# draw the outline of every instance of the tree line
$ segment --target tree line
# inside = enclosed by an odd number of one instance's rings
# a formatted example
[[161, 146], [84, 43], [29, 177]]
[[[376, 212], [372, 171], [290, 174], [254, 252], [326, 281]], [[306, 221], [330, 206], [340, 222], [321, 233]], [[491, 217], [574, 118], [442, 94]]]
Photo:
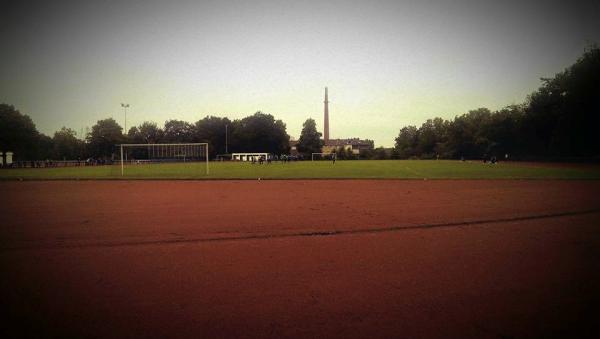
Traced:
[[[79, 139], [73, 129], [64, 127], [54, 133], [53, 138], [38, 132], [30, 117], [21, 113], [11, 105], [0, 104], [0, 150], [11, 151], [15, 154], [15, 160], [41, 160], [45, 159], [62, 160], [84, 159], [88, 158], [109, 159], [115, 156], [118, 144], [127, 143], [184, 143], [205, 142], [209, 144], [209, 157], [214, 158], [219, 154], [223, 154], [227, 151], [246, 152], [258, 151], [279, 154], [289, 153], [289, 136], [286, 131], [286, 124], [276, 119], [272, 115], [259, 112], [241, 119], [231, 120], [227, 118], [208, 116], [193, 123], [180, 120], [167, 120], [161, 128], [154, 122], [147, 121], [137, 126], [132, 126], [125, 135], [122, 128], [112, 117], [97, 121], [85, 138]], [[226, 146], [226, 132], [228, 141]], [[2, 163], [6, 160], [4, 155]]]
[[[600, 158], [600, 138], [596, 136], [600, 120], [600, 49], [594, 45], [587, 48], [582, 56], [572, 65], [552, 78], [542, 78], [542, 86], [530, 95], [524, 103], [505, 107], [494, 112], [484, 107], [472, 110], [451, 120], [439, 118], [428, 119], [420, 127], [408, 126], [401, 128], [393, 149], [378, 148], [364, 151], [359, 157], [368, 159], [445, 158], [454, 159], [509, 155], [513, 158]], [[226, 118], [208, 116], [193, 123], [180, 120], [167, 120], [161, 128], [154, 122], [144, 122], [123, 133], [123, 128], [112, 118], [98, 121], [84, 138], [79, 139], [73, 129], [64, 127], [51, 137], [38, 132], [31, 118], [21, 113], [11, 105], [0, 103], [0, 151], [13, 151], [17, 160], [109, 158], [116, 152], [116, 145], [123, 143], [165, 143], [208, 142], [211, 159], [226, 152], [226, 132], [228, 152], [267, 152], [277, 154], [289, 154], [289, 136], [286, 131], [286, 124], [269, 114], [258, 112], [245, 118], [233, 120]], [[297, 147], [300, 153], [320, 152], [323, 142], [313, 119], [308, 119], [304, 124]], [[338, 158], [356, 158], [352, 153], [345, 150], [337, 150]]]
[[542, 86], [528, 97], [524, 103], [517, 105], [511, 105], [493, 112], [486, 108], [472, 110], [451, 120], [439, 118], [429, 119], [420, 126], [406, 126], [401, 129], [396, 141], [392, 156], [396, 158], [481, 158], [487, 156], [496, 156], [500, 158], [508, 155], [513, 158], [532, 159], [600, 158], [600, 140], [598, 136], [600, 105], [600, 49], [596, 46], [587, 47], [582, 56], [572, 65], [552, 78], [542, 78]]

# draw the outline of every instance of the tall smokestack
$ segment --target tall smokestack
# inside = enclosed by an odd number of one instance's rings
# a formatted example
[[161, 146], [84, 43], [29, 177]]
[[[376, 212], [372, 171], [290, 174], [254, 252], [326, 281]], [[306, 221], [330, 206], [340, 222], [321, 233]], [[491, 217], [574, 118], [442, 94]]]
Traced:
[[325, 87], [325, 91], [324, 110], [324, 140], [326, 144], [329, 140], [329, 121], [328, 102], [328, 92], [327, 87]]

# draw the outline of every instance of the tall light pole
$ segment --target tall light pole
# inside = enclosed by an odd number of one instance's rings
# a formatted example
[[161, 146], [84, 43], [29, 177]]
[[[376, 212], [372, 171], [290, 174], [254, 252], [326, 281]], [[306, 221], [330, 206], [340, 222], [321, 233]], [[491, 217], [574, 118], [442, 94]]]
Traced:
[[121, 107], [124, 108], [125, 118], [125, 124], [124, 122], [125, 130], [125, 134], [127, 134], [128, 133], [127, 128], [127, 107], [128, 109], [130, 105], [125, 103], [121, 103]]

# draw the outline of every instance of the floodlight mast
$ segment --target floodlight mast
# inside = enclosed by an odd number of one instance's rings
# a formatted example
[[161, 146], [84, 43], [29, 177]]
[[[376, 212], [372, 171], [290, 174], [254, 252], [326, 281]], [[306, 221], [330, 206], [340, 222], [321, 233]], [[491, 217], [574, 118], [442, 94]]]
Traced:
[[127, 134], [127, 107], [128, 109], [130, 105], [127, 103], [121, 103], [121, 106], [124, 110], [124, 114], [125, 120], [124, 124], [125, 134]]

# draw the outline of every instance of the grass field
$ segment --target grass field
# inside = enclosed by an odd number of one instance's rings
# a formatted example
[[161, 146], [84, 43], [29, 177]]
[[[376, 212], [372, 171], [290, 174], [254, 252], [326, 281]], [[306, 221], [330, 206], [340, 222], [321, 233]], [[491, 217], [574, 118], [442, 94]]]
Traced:
[[205, 163], [184, 163], [141, 165], [131, 165], [126, 167], [125, 176], [121, 176], [120, 166], [99, 166], [0, 170], [0, 179], [8, 180], [81, 179], [258, 179], [421, 179], [600, 179], [600, 165], [569, 165], [533, 163], [500, 163], [493, 165], [475, 161], [430, 160], [397, 160], [393, 161], [338, 161], [335, 165], [328, 161], [280, 163], [265, 164], [261, 165], [237, 162], [210, 162], [210, 175], [205, 175]]

